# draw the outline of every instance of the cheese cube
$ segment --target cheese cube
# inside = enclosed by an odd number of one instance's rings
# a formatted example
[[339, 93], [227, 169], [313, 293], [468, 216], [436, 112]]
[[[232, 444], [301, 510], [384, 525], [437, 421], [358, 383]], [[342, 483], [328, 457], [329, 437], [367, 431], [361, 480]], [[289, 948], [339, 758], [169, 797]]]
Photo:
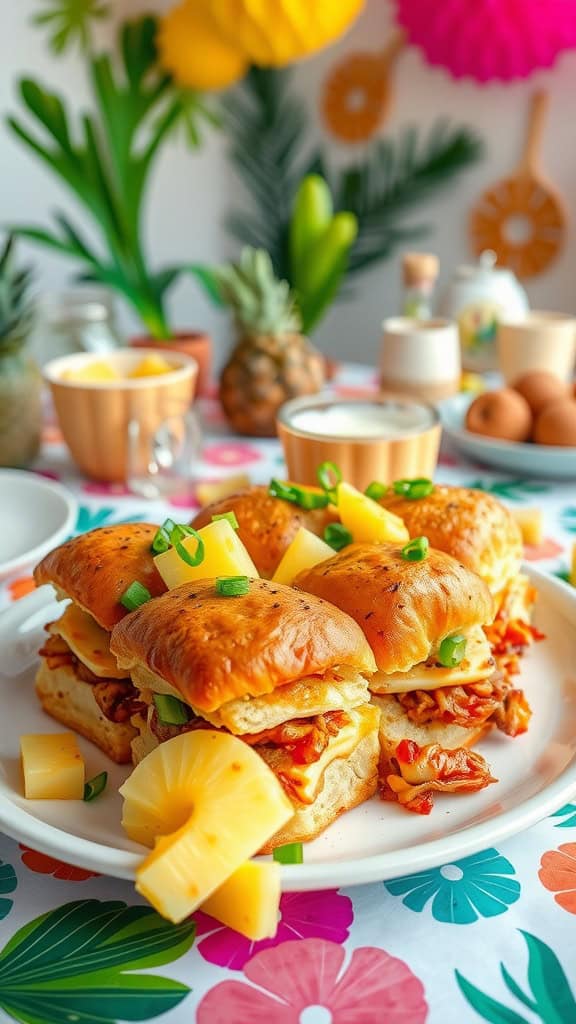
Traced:
[[569, 581], [572, 586], [576, 587], [576, 541], [573, 545], [572, 550], [571, 565], [569, 575]]
[[290, 585], [300, 572], [311, 568], [315, 565], [333, 556], [335, 552], [327, 543], [307, 529], [300, 527], [293, 540], [285, 552], [272, 578], [274, 582], [283, 584]]
[[543, 527], [543, 514], [541, 509], [537, 508], [522, 508], [512, 510], [513, 516], [521, 530], [523, 543], [527, 545], [536, 546], [542, 543], [544, 538]]
[[245, 474], [238, 474], [219, 481], [211, 481], [198, 484], [196, 488], [196, 496], [199, 503], [203, 507], [225, 498], [250, 485], [250, 478]]
[[76, 736], [71, 732], [56, 734], [28, 734], [20, 737], [20, 744], [25, 796], [28, 799], [44, 799], [81, 800], [84, 794], [85, 774], [85, 766], [77, 744]]
[[275, 936], [278, 924], [281, 889], [279, 864], [272, 862], [261, 862], [247, 861], [200, 907], [204, 912], [253, 941], [258, 941]]
[[[182, 559], [174, 547], [154, 558], [155, 564], [168, 589], [172, 589], [185, 583], [208, 578], [223, 576], [247, 576], [251, 578], [258, 578], [259, 574], [250, 556], [236, 532], [227, 520], [217, 520], [200, 529], [198, 533], [204, 544], [204, 559], [198, 566], [190, 566]], [[182, 542], [183, 546], [191, 555], [195, 554], [198, 544], [196, 537], [188, 536]]]
[[338, 486], [338, 510], [342, 524], [350, 531], [355, 542], [364, 543], [395, 542], [403, 544], [409, 540], [409, 533], [402, 519], [398, 516], [385, 509], [376, 502], [349, 484], [341, 482]]

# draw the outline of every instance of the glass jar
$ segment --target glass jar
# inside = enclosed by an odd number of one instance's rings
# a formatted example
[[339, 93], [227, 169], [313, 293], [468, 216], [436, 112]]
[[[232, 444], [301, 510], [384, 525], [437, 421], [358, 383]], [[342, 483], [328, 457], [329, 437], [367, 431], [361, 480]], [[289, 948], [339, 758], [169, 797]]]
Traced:
[[78, 287], [63, 291], [48, 293], [39, 299], [36, 325], [31, 342], [31, 347], [39, 363], [43, 365], [51, 359], [81, 351], [103, 354], [122, 346], [124, 341], [116, 325], [113, 295], [107, 289]]

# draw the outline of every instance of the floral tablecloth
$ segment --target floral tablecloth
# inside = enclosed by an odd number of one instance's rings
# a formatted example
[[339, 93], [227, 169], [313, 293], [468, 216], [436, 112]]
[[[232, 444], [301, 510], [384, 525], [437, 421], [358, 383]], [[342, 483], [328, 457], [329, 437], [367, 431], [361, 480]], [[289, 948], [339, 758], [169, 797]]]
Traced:
[[[144, 1021], [160, 1018], [168, 1024], [469, 1024], [481, 1020], [504, 1024], [576, 1024], [576, 793], [574, 801], [525, 833], [484, 852], [444, 866], [390, 882], [336, 891], [284, 895], [276, 939], [253, 944], [203, 914], [177, 928], [162, 921], [137, 897], [131, 885], [66, 865], [0, 836], [0, 1020], [44, 1024]], [[507, 478], [464, 461], [447, 449], [441, 455], [438, 480], [486, 489], [513, 506], [539, 505], [545, 513], [546, 541], [525, 554], [550, 572], [565, 572], [576, 531], [576, 496], [574, 486]], [[37, 471], [61, 480], [80, 498], [77, 531], [137, 518], [159, 521], [174, 505], [140, 500], [116, 487], [101, 487], [78, 477], [54, 428], [49, 428]], [[284, 472], [277, 442], [240, 440], [227, 435], [216, 401], [203, 401], [205, 441], [197, 479], [206, 480], [246, 471], [255, 483]], [[334, 381], [335, 390], [363, 393], [373, 385], [369, 370], [345, 366]], [[31, 589], [27, 576], [10, 580], [0, 590], [0, 607]], [[194, 486], [177, 504], [187, 519], [195, 508]]]

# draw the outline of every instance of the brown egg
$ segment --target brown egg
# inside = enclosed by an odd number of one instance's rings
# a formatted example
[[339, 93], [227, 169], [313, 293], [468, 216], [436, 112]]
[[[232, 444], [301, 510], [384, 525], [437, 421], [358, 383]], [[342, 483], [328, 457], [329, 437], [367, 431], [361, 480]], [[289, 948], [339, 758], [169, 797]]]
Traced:
[[471, 404], [468, 409], [465, 422], [466, 428], [472, 432], [496, 438], [519, 442], [526, 441], [530, 436], [532, 425], [532, 416], [529, 405], [523, 397], [514, 390], [507, 388], [481, 394]]
[[514, 382], [512, 386], [527, 402], [532, 412], [536, 416], [550, 402], [567, 397], [569, 393], [567, 384], [554, 374], [543, 370], [534, 370], [524, 374]]
[[564, 398], [547, 405], [537, 418], [534, 430], [534, 441], [539, 444], [548, 445], [571, 446], [576, 447], [576, 399]]

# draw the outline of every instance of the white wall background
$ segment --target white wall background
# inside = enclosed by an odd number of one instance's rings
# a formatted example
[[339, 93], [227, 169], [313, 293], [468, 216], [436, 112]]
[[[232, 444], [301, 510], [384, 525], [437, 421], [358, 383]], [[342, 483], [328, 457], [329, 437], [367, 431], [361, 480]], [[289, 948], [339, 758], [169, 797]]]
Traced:
[[[536, 86], [549, 89], [551, 101], [542, 154], [543, 167], [562, 194], [572, 221], [563, 255], [551, 269], [528, 284], [529, 296], [534, 307], [576, 312], [576, 69], [576, 52], [562, 55], [553, 70], [536, 74], [529, 81], [507, 86], [496, 84], [483, 88], [471, 83], [454, 82], [442, 69], [430, 69], [414, 48], [403, 52], [394, 71], [394, 106], [381, 131], [392, 134], [408, 122], [426, 129], [438, 115], [474, 126], [486, 142], [487, 157], [432, 203], [418, 208], [413, 220], [430, 222], [435, 232], [421, 247], [435, 250], [440, 255], [443, 286], [456, 263], [469, 258], [466, 233], [467, 214], [474, 200], [491, 181], [510, 172], [522, 149], [530, 94]], [[162, 152], [148, 200], [147, 242], [154, 261], [219, 261], [233, 251], [221, 227], [221, 213], [239, 188], [225, 162], [225, 140], [212, 132], [199, 154], [189, 151], [182, 140], [175, 140]], [[42, 0], [0, 0], [0, 111], [5, 114], [15, 108], [15, 79], [22, 74], [33, 74], [81, 106], [88, 99], [82, 60], [71, 53], [57, 59], [50, 56], [42, 31], [30, 24], [31, 15], [42, 6]], [[315, 339], [325, 351], [370, 362], [376, 358], [381, 318], [399, 310], [399, 260], [400, 255], [357, 278], [354, 300], [333, 308]], [[9, 135], [3, 124], [0, 128], [0, 224], [23, 222], [46, 225], [51, 210], [60, 205], [72, 213], [72, 202], [43, 166]], [[295, 86], [307, 99], [315, 132], [324, 135], [318, 112], [319, 89], [327, 69], [343, 52], [359, 49], [377, 50], [385, 41], [391, 24], [388, 0], [368, 0], [366, 11], [345, 40], [299, 67]], [[172, 292], [170, 312], [175, 326], [208, 328], [215, 335], [221, 359], [230, 340], [226, 316], [215, 312], [190, 279], [181, 281]], [[58, 288], [70, 280], [74, 266], [40, 248], [24, 247], [36, 263], [42, 288]], [[120, 18], [168, 5], [166, 0], [115, 0], [114, 8]], [[331, 142], [336, 158], [344, 162], [358, 155], [359, 147], [340, 147]], [[126, 330], [135, 329], [135, 321], [122, 309], [121, 320]]]

